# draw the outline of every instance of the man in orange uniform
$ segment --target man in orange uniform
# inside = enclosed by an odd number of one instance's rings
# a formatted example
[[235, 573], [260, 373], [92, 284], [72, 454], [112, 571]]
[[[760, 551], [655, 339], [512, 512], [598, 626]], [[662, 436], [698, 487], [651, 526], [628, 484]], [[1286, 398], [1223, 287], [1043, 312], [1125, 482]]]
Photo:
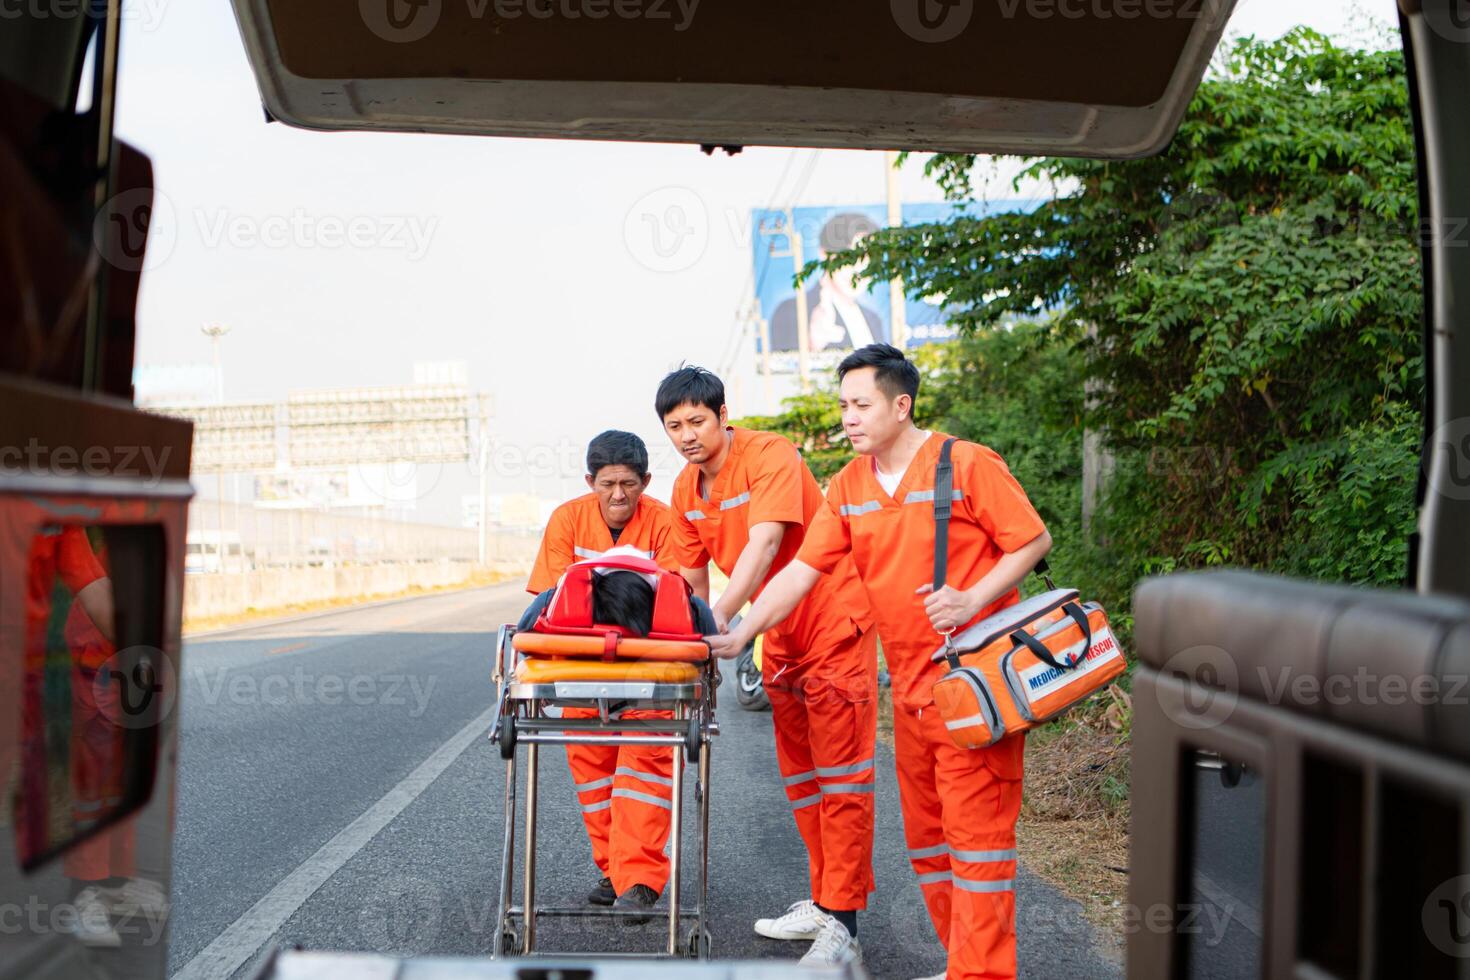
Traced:
[[[850, 561], [838, 559], [782, 625], [765, 633], [762, 665], [764, 684], [772, 706], [779, 769], [809, 858], [811, 898], [793, 904], [783, 916], [756, 921], [756, 932], [769, 938], [813, 940], [802, 962], [821, 966], [860, 960], [856, 919], [873, 887], [872, 860], [877, 673], [876, 644], [867, 602]], [[658, 390], [655, 406], [668, 436], [689, 463], [676, 479], [672, 500], [675, 551], [684, 573], [701, 599], [709, 596], [708, 564], [712, 559], [730, 581], [712, 612], [721, 630], [797, 553], [809, 522], [822, 506], [821, 491], [794, 446], [780, 435], [728, 427], [723, 383], [707, 370], [687, 366], [665, 377]]]
[[938, 935], [948, 951], [949, 980], [1015, 977], [1015, 823], [1021, 805], [1023, 737], [1010, 737], [985, 750], [962, 750], [952, 742], [933, 702], [932, 686], [946, 668], [931, 661], [946, 632], [958, 630], [1019, 600], [1017, 586], [1051, 547], [1051, 539], [1034, 508], [999, 456], [984, 446], [959, 441], [953, 448], [953, 499], [946, 587], [933, 593], [935, 467], [946, 435], [920, 431], [911, 420], [920, 374], [900, 351], [887, 345], [871, 345], [851, 354], [838, 368], [843, 426], [859, 456], [831, 480], [825, 505], [808, 530], [802, 549], [733, 631], [710, 641], [717, 656], [735, 656], [753, 634], [783, 620], [829, 569], [838, 567], [851, 555], [872, 603], [893, 684], [897, 768], [908, 851]]
[[[602, 877], [587, 899], [594, 904], [645, 907], [653, 906], [668, 880], [668, 861], [664, 854], [672, 813], [672, 748], [568, 745], [566, 750], [593, 854]], [[587, 452], [587, 484], [592, 492], [562, 505], [550, 517], [527, 589], [546, 598], [535, 603], [522, 620], [523, 627], [535, 618], [568, 566], [577, 561], [598, 557], [614, 548], [631, 548], [673, 572], [678, 566], [670, 540], [669, 507], [643, 493], [650, 481], [647, 447], [635, 434], [609, 430], [592, 439]], [[627, 709], [625, 718], [668, 718], [670, 713]], [[598, 717], [595, 709], [566, 708], [562, 717]]]

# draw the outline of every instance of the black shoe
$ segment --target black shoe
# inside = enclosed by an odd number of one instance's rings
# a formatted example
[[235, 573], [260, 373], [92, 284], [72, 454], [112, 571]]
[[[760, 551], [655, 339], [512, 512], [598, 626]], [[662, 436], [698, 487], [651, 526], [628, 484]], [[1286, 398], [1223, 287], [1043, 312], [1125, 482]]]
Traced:
[[603, 876], [587, 897], [587, 901], [591, 904], [601, 906], [612, 906], [617, 897], [609, 877]]
[[[651, 909], [659, 899], [659, 895], [651, 887], [641, 884], [635, 884], [615, 900], [614, 907], [621, 909]], [[650, 921], [651, 916], [630, 916], [621, 918], [622, 925], [633, 926], [645, 924]]]

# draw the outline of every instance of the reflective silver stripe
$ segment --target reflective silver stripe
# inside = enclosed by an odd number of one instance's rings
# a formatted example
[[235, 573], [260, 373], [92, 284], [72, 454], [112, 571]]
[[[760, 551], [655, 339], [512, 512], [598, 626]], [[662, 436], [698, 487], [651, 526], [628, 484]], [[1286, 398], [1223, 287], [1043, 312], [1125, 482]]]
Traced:
[[908, 849], [908, 855], [911, 860], [919, 860], [941, 856], [947, 854], [949, 849], [947, 844], [941, 843], [930, 847], [915, 849]]
[[806, 797], [790, 801], [793, 810], [799, 809], [820, 803], [821, 793], [817, 793]]
[[623, 798], [635, 800], [657, 806], [672, 811], [672, 805], [669, 800], [656, 796], [622, 788], [615, 788], [612, 794], [614, 798]]
[[917, 875], [917, 880], [920, 885], [925, 885], [951, 881], [952, 877], [951, 872], [947, 871], [941, 871]]
[[818, 773], [814, 770], [800, 773], [783, 778], [783, 784], [788, 787], [814, 779]]
[[946, 722], [946, 728], [949, 730], [955, 730], [978, 725], [988, 725], [990, 721], [982, 714], [978, 714], [973, 716]]
[[598, 558], [603, 556], [604, 552], [583, 548], [578, 546], [574, 546], [573, 551], [575, 556], [587, 559]]
[[590, 813], [608, 809], [611, 805], [611, 798], [597, 803], [591, 804], [585, 804], [580, 807], [584, 813]]
[[743, 505], [749, 502], [751, 498], [751, 494], [747, 491], [735, 497], [725, 500], [720, 503], [720, 507], [721, 511], [735, 508]]
[[992, 880], [973, 880], [955, 876], [953, 880], [953, 886], [962, 890], [977, 893], [993, 893], [1011, 891], [1014, 887], [1014, 879]]
[[580, 784], [576, 784], [573, 788], [578, 792], [586, 792], [607, 787], [613, 785], [613, 777], [606, 777], [591, 782]]
[[705, 519], [706, 515], [702, 511], [696, 510], [692, 510], [690, 511], [686, 511], [684, 516], [691, 521], [696, 521]]
[[875, 783], [839, 783], [827, 784], [823, 783], [820, 787], [821, 793], [825, 795], [848, 794], [873, 794], [875, 789]]
[[861, 762], [847, 766], [831, 767], [817, 767], [816, 772], [819, 776], [830, 777], [856, 774], [874, 768], [874, 759], [871, 757]]
[[1005, 862], [1017, 860], [1017, 852], [1015, 848], [1004, 850], [976, 851], [951, 850], [951, 857], [961, 861], [976, 863]]
[[93, 801], [73, 801], [73, 809], [77, 811], [88, 812], [99, 810], [103, 804], [101, 800]]
[[615, 775], [621, 775], [649, 782], [672, 787], [674, 781], [670, 778], [661, 776], [657, 774], [636, 770], [629, 767], [616, 767]]
[[839, 506], [839, 513], [843, 516], [859, 516], [871, 512], [877, 511], [881, 509], [881, 505], [879, 501], [875, 500], [871, 500], [859, 505], [844, 504]]
[[[905, 495], [904, 504], [927, 502], [932, 502], [936, 492], [932, 490], [915, 491], [911, 491]], [[952, 491], [952, 501], [958, 501], [963, 500], [963, 490], [956, 489]]]

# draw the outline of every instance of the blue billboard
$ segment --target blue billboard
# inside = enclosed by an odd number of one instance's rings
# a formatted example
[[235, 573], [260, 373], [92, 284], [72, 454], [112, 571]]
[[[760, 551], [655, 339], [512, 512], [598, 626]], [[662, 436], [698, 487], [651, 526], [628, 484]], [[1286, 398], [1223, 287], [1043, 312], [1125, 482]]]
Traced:
[[[842, 352], [876, 342], [893, 343], [890, 295], [888, 284], [864, 285], [858, 283], [860, 270], [846, 269], [806, 280], [808, 353]], [[756, 209], [751, 212], [755, 291], [773, 355], [792, 354], [798, 350], [798, 299], [793, 284], [793, 238], [788, 229], [788, 212], [781, 210]], [[882, 203], [846, 206], [800, 207], [791, 209], [800, 261], [809, 262], [846, 249], [887, 225], [887, 207]], [[983, 202], [903, 204], [901, 217], [905, 225], [942, 222], [963, 214], [976, 216], [1034, 208], [1036, 202], [1003, 200]], [[906, 346], [917, 346], [955, 337], [944, 307], [931, 301], [908, 299], [905, 304]], [[789, 358], [782, 358], [776, 370], [790, 369]], [[763, 350], [761, 337], [757, 337], [757, 351]]]

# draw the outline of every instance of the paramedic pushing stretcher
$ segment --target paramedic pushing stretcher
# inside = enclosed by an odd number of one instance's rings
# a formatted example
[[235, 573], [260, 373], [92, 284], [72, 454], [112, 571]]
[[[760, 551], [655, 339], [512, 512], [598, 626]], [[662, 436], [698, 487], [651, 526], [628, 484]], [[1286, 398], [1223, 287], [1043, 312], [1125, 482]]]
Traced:
[[[836, 556], [783, 611], [784, 623], [766, 622], [762, 664], [764, 685], [772, 706], [777, 760], [797, 827], [809, 854], [810, 899], [794, 903], [784, 915], [755, 922], [756, 932], [769, 938], [812, 941], [802, 963], [819, 965], [838, 964], [860, 959], [856, 919], [873, 888], [872, 855], [877, 689], [876, 642], [867, 600], [848, 557]], [[821, 491], [794, 446], [780, 435], [728, 427], [723, 383], [707, 370], [687, 366], [667, 375], [657, 391], [655, 407], [667, 434], [688, 464], [676, 479], [672, 497], [673, 543], [682, 571], [699, 597], [708, 597], [711, 560], [730, 580], [713, 611], [721, 630], [796, 555], [810, 522], [823, 506]]]
[[1051, 547], [1051, 539], [1034, 508], [999, 456], [985, 447], [961, 441], [953, 447], [954, 480], [947, 581], [955, 585], [932, 592], [935, 467], [946, 435], [919, 430], [911, 419], [920, 375], [900, 351], [887, 345], [870, 345], [849, 355], [838, 368], [843, 427], [859, 455], [831, 481], [826, 502], [809, 527], [800, 552], [768, 586], [741, 623], [727, 635], [708, 638], [717, 656], [735, 657], [753, 635], [782, 622], [827, 573], [851, 556], [872, 603], [893, 683], [896, 766], [908, 852], [936, 930], [947, 951], [949, 980], [1015, 977], [1015, 823], [1021, 803], [1024, 738], [1013, 735], [986, 749], [966, 750], [954, 745], [933, 702], [932, 687], [945, 668], [930, 661], [941, 637], [1018, 601], [1017, 586]]
[[[583, 819], [601, 877], [587, 898], [592, 904], [639, 908], [652, 907], [665, 887], [670, 869], [664, 852], [672, 814], [672, 749], [655, 747], [568, 745], [566, 750]], [[670, 543], [669, 507], [643, 493], [650, 481], [647, 448], [635, 434], [610, 430], [594, 438], [588, 447], [586, 480], [591, 492], [560, 506], [550, 518], [527, 589], [539, 597], [522, 617], [519, 629], [527, 629], [550, 600], [555, 587], [569, 565], [616, 550], [647, 557], [671, 572], [679, 568]], [[607, 619], [595, 620], [620, 625], [638, 634], [646, 633], [652, 616], [652, 590], [636, 576], [601, 576], [616, 579], [594, 595]], [[627, 709], [621, 718], [672, 718], [668, 710]], [[563, 718], [596, 718], [597, 709], [566, 707]], [[644, 603], [639, 587], [648, 593]]]

